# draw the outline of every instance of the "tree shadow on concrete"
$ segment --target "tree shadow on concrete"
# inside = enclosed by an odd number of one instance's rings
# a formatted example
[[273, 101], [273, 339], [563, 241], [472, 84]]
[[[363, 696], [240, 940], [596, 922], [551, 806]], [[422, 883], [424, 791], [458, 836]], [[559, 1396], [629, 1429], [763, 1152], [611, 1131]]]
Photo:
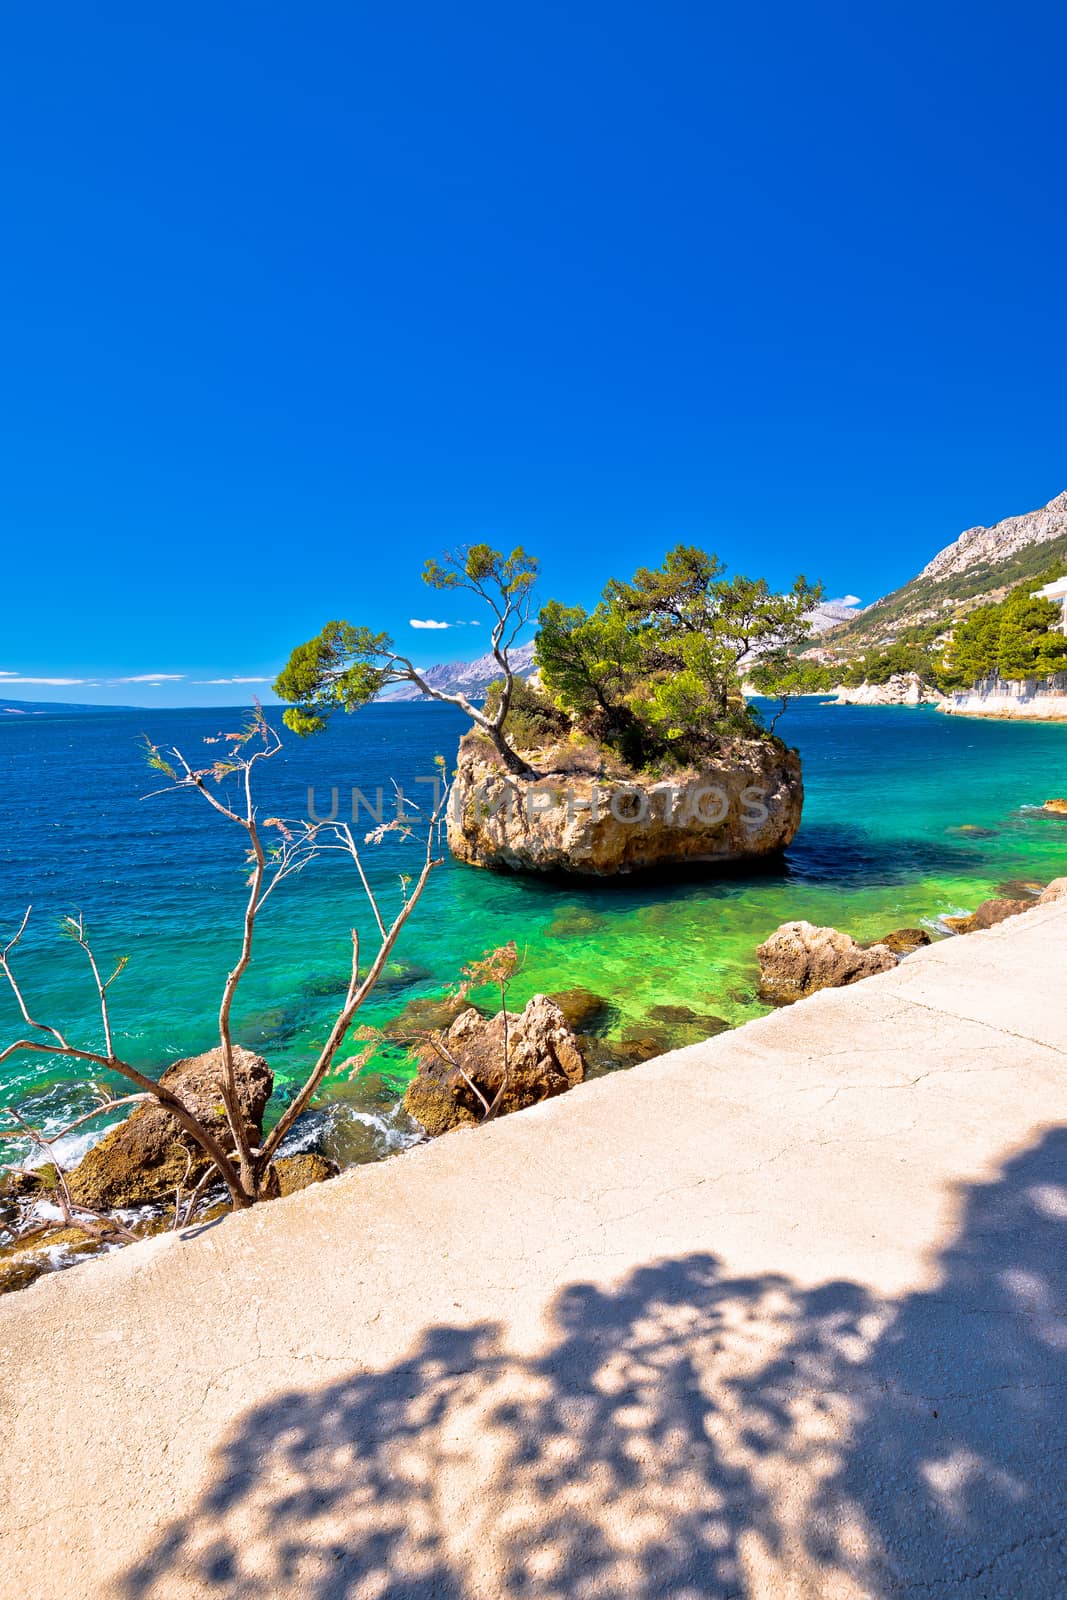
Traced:
[[245, 1417], [213, 1463], [212, 1485], [124, 1581], [126, 1600], [157, 1600], [183, 1593], [236, 1597], [297, 1594], [317, 1600], [447, 1600], [468, 1596], [575, 1597], [886, 1596], [908, 1593], [1028, 1600], [1067, 1594], [1067, 1283], [1067, 1131], [1054, 1131], [966, 1197], [960, 1234], [940, 1262], [933, 1288], [889, 1303], [846, 1280], [805, 1288], [776, 1275], [731, 1279], [709, 1254], [664, 1261], [634, 1272], [617, 1290], [571, 1285], [553, 1303], [548, 1347], [533, 1356], [507, 1348], [497, 1326], [431, 1327], [409, 1359], [320, 1389], [277, 1396]]

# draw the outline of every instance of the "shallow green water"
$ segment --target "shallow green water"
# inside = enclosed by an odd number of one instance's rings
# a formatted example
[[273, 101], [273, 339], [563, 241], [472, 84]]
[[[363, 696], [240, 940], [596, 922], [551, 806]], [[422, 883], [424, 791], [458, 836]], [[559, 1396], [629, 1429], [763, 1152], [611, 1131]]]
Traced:
[[[580, 887], [488, 875], [448, 862], [436, 875], [397, 952], [399, 966], [366, 1015], [382, 1023], [411, 998], [440, 992], [466, 962], [512, 937], [524, 951], [525, 965], [510, 994], [513, 1005], [539, 990], [589, 988], [611, 1000], [613, 1033], [644, 1027], [652, 1007], [670, 1004], [737, 1023], [757, 1015], [755, 947], [782, 921], [800, 917], [841, 927], [862, 939], [971, 907], [1011, 879], [1044, 881], [1067, 870], [1067, 826], [1036, 811], [1047, 796], [1067, 793], [1067, 728], [947, 718], [930, 711], [826, 707], [811, 699], [796, 703], [779, 729], [803, 754], [806, 790], [803, 826], [784, 863], [770, 871], [722, 878]], [[53, 937], [59, 916], [83, 909], [103, 955], [129, 953], [132, 961], [113, 991], [120, 1046], [149, 1069], [212, 1045], [219, 988], [235, 953], [243, 874], [240, 842], [192, 794], [140, 801], [151, 786], [135, 745], [147, 712], [87, 718], [44, 718], [0, 724], [0, 928], [13, 929], [31, 899], [36, 910], [21, 965], [37, 1017], [61, 1021], [78, 1040], [100, 1040], [79, 952]], [[350, 925], [372, 932], [354, 875], [337, 863], [319, 866], [281, 891], [268, 916], [238, 1010], [239, 1038], [267, 1055], [281, 1083], [297, 1080], [328, 1025], [332, 997], [345, 986]], [[436, 752], [452, 757], [463, 720], [442, 707], [379, 707], [338, 723], [322, 740], [290, 745], [266, 773], [263, 810], [302, 814], [310, 785], [322, 810], [336, 784], [343, 804], [354, 783], [369, 795], [395, 778], [419, 801]], [[369, 1160], [409, 1137], [393, 1106], [409, 1067], [395, 1051], [355, 1086], [332, 1083], [325, 1098], [344, 1103], [345, 1154]], [[0, 1069], [0, 1101], [18, 1101], [51, 1124], [79, 1103], [66, 1078], [24, 1057]], [[152, 712], [152, 737], [193, 749], [221, 724], [216, 712]], [[411, 866], [410, 848], [389, 841], [370, 853], [374, 881], [395, 896], [395, 873]], [[17, 1038], [17, 1014], [0, 995], [0, 1039]], [[693, 1035], [659, 1027], [664, 1046]]]

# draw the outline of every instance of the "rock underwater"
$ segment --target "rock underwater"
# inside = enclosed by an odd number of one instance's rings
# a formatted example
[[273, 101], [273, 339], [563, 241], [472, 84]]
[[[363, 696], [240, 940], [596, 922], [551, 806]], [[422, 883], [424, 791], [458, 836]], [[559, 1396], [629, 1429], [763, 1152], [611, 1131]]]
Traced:
[[773, 855], [791, 844], [802, 820], [803, 788], [799, 754], [771, 740], [741, 740], [698, 772], [686, 772], [659, 779], [638, 775], [608, 776], [586, 771], [562, 772], [529, 778], [508, 774], [478, 735], [467, 734], [461, 743], [455, 784], [448, 811], [448, 839], [453, 855], [470, 865], [507, 870], [608, 876], [689, 863], [731, 863]]

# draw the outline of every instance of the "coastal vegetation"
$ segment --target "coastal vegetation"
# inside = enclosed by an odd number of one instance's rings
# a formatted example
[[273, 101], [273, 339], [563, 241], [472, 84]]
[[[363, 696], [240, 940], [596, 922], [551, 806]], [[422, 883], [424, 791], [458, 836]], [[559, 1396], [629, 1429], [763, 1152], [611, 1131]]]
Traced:
[[480, 708], [462, 693], [448, 693], [430, 684], [384, 633], [335, 621], [293, 651], [274, 688], [287, 706], [284, 723], [301, 736], [321, 731], [335, 710], [355, 711], [397, 684], [413, 684], [430, 698], [459, 706], [493, 747], [509, 772], [528, 777], [537, 775], [530, 753], [565, 738], [594, 743], [621, 758], [633, 773], [680, 768], [720, 751], [724, 740], [768, 738], [768, 732], [741, 692], [739, 668], [748, 657], [783, 669], [810, 634], [806, 615], [821, 597], [821, 588], [798, 576], [788, 593], [776, 594], [765, 580], [728, 575], [719, 557], [692, 546], [676, 545], [658, 568], [640, 568], [630, 582], [610, 578], [593, 610], [551, 599], [537, 613], [536, 686], [517, 678], [511, 658], [520, 632], [530, 620], [537, 563], [519, 547], [508, 556], [481, 543], [428, 563], [422, 576], [431, 587], [466, 591], [480, 598], [495, 618], [491, 646], [501, 672]]
[[565, 713], [575, 731], [616, 752], [635, 773], [687, 767], [721, 751], [724, 741], [766, 738], [769, 733], [742, 694], [739, 668], [751, 654], [783, 666], [810, 633], [805, 617], [822, 593], [801, 575], [786, 594], [775, 594], [765, 580], [727, 575], [717, 556], [683, 544], [670, 551], [660, 567], [639, 569], [630, 583], [610, 579], [593, 611], [551, 600], [540, 612], [536, 654], [544, 694], [556, 711]]
[[1045, 676], [1067, 670], [1067, 638], [1060, 628], [1061, 610], [1052, 601], [1034, 596], [1033, 591], [1061, 576], [1063, 569], [1050, 568], [1036, 578], [1016, 587], [1001, 603], [981, 606], [960, 622], [947, 646], [944, 659], [946, 678], [951, 687], [968, 687], [994, 675], [1010, 681]]
[[[856, 635], [852, 629], [830, 635], [819, 649], [817, 658], [799, 653], [784, 662], [773, 658], [759, 662], [749, 675], [753, 686], [765, 694], [826, 692], [839, 686], [884, 685], [897, 675], [916, 674], [922, 683], [945, 694], [969, 688], [992, 676], [1007, 680], [1041, 678], [1067, 670], [1067, 637], [1062, 633], [1060, 607], [1048, 600], [1035, 596], [1034, 591], [1062, 575], [1062, 566], [1044, 567], [1012, 588], [1003, 598], [973, 608], [949, 629], [934, 621], [906, 628], [890, 643], [872, 644], [850, 655], [847, 642]], [[1047, 547], [1039, 547], [1041, 555], [1047, 555]]]

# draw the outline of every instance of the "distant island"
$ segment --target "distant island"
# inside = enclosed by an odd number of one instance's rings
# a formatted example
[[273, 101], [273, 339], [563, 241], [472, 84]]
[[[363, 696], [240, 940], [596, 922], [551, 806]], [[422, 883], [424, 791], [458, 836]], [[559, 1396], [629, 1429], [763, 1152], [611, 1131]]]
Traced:
[[4, 699], [0, 699], [0, 715], [6, 714], [16, 716], [97, 715], [108, 712], [133, 710], [137, 708], [123, 705], [98, 705], [53, 701], [31, 702]]

